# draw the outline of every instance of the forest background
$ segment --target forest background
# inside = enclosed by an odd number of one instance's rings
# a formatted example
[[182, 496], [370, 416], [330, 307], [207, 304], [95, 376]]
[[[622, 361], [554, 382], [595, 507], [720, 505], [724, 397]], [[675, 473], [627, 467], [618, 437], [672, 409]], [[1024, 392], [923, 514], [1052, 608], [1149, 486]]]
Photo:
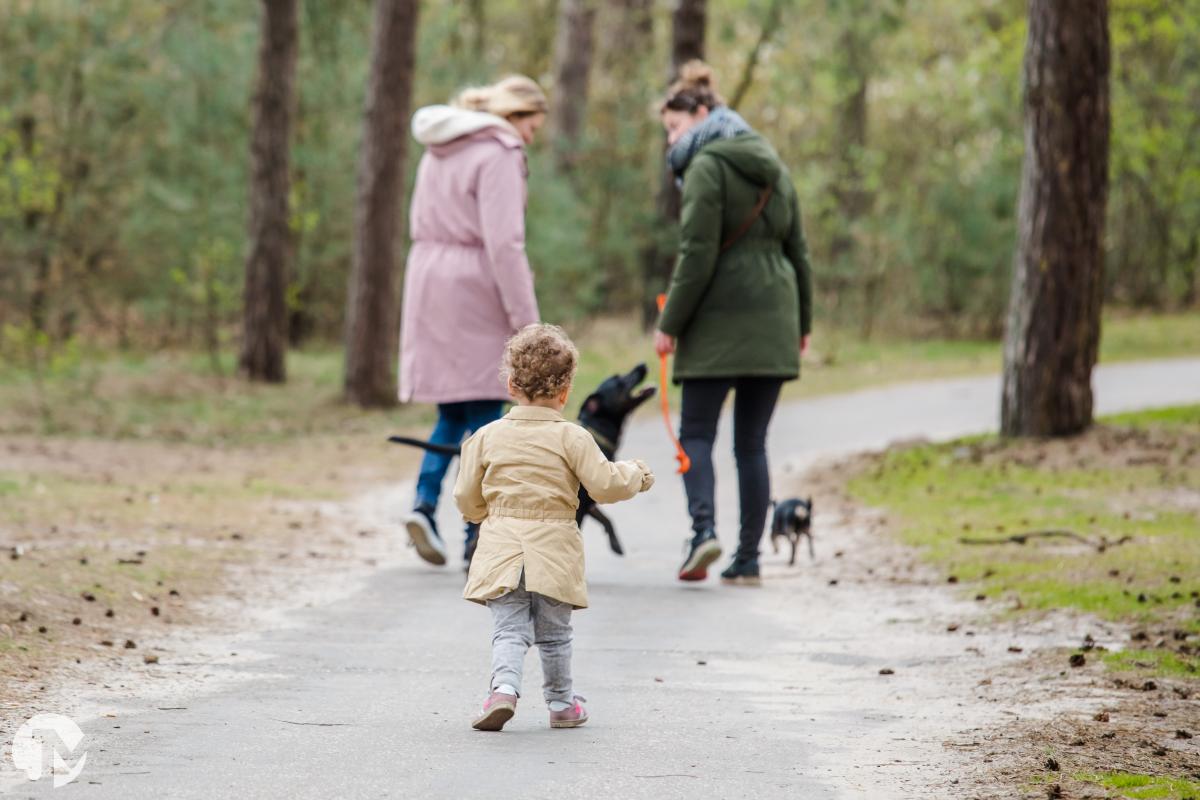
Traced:
[[[262, 14], [256, 4], [232, 0], [114, 0], [87, 4], [62, 0], [6, 0], [0, 6], [0, 357], [10, 365], [53, 364], [56, 357], [78, 360], [100, 350], [207, 349], [213, 371], [228, 371], [240, 332], [248, 214], [253, 93]], [[1021, 67], [1028, 16], [1025, 0], [733, 0], [707, 4], [707, 54], [731, 103], [777, 147], [799, 188], [816, 277], [818, 315], [828, 355], [839, 341], [925, 337], [999, 340], [1010, 290], [1023, 145]], [[570, 104], [583, 120], [576, 140], [552, 125], [530, 152], [529, 251], [545, 320], [572, 325], [600, 317], [638, 316], [665, 283], [661, 253], [670, 253], [676, 230], [659, 209], [663, 139], [654, 111], [670, 73], [674, 3], [633, 0], [593, 3], [591, 53], [565, 52], [555, 46], [566, 5], [555, 0], [428, 0], [420, 4], [412, 106], [446, 101], [461, 88], [519, 71], [542, 81], [554, 104]], [[1111, 6], [1112, 117], [1105, 284], [1105, 308], [1165, 312], [1196, 309], [1200, 284], [1200, 0], [1117, 0]], [[292, 347], [330, 348], [343, 336], [347, 282], [352, 263], [356, 182], [373, 17], [369, 0], [301, 0], [289, 196], [293, 259], [287, 281], [288, 338]], [[586, 58], [586, 91], [558, 92], [563, 57]], [[413, 145], [406, 166], [409, 182], [420, 150]]]

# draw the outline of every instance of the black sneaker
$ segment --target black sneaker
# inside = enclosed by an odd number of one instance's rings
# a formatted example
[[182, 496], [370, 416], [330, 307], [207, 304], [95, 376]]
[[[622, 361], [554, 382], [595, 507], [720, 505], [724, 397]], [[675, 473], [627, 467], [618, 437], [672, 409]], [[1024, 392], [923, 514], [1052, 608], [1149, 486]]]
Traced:
[[738, 585], [755, 586], [762, 586], [759, 563], [757, 559], [745, 559], [736, 555], [732, 562], [721, 574], [721, 579], [723, 583]]
[[467, 523], [465, 531], [466, 535], [464, 547], [464, 571], [469, 571], [470, 566], [478, 543], [480, 525], [473, 523]]
[[701, 581], [706, 579], [708, 566], [718, 559], [722, 552], [715, 531], [711, 528], [694, 535], [688, 546], [688, 553], [678, 573], [678, 579], [682, 581]]
[[427, 505], [418, 505], [405, 520], [405, 526], [412, 542], [419, 556], [428, 563], [441, 566], [446, 564], [446, 553], [444, 544], [438, 532], [434, 516], [435, 510]]

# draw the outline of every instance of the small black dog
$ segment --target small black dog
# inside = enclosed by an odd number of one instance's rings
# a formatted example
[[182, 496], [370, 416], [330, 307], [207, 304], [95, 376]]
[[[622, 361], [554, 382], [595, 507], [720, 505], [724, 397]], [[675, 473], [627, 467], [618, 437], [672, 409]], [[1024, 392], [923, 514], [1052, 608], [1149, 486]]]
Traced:
[[[613, 461], [618, 449], [626, 420], [631, 413], [655, 394], [656, 388], [652, 386], [638, 390], [638, 386], [646, 379], [647, 366], [642, 362], [624, 375], [614, 375], [604, 380], [596, 390], [585, 399], [578, 416], [579, 424], [591, 434], [606, 457]], [[602, 525], [608, 537], [610, 549], [618, 555], [625, 555], [612, 522], [581, 486], [579, 493], [579, 506], [576, 519], [578, 525], [585, 516], [590, 516]], [[459, 445], [443, 445], [403, 436], [391, 436], [388, 441], [419, 447], [429, 451], [450, 455], [459, 455]]]
[[779, 502], [771, 501], [774, 508], [771, 531], [771, 540], [774, 552], [779, 553], [779, 538], [787, 539], [791, 545], [790, 566], [795, 564], [797, 547], [801, 538], [807, 538], [810, 559], [814, 558], [813, 541], [811, 529], [813, 505], [811, 497], [807, 499], [793, 498]]

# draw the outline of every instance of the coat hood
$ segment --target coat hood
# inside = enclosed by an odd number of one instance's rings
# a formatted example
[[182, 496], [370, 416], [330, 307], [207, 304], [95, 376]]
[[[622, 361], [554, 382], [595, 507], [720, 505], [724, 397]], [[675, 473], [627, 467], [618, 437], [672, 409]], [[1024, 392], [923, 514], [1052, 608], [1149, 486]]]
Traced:
[[494, 131], [499, 139], [507, 144], [520, 146], [522, 141], [519, 133], [507, 120], [489, 113], [458, 108], [446, 105], [433, 105], [419, 109], [412, 118], [411, 128], [414, 138], [424, 146], [444, 145], [483, 131]]
[[758, 186], [775, 185], [783, 170], [782, 162], [772, 147], [765, 138], [754, 132], [715, 141], [705, 146], [700, 152], [721, 158], [749, 181]]

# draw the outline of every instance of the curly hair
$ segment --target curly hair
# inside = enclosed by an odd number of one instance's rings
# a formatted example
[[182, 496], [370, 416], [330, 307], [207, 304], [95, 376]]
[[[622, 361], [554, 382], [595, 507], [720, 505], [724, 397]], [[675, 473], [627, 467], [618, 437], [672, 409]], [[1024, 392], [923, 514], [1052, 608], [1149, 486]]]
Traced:
[[539, 323], [527, 326], [508, 340], [505, 350], [502, 371], [520, 393], [530, 400], [555, 398], [571, 386], [578, 366], [579, 356], [576, 348], [563, 329], [554, 325]]

